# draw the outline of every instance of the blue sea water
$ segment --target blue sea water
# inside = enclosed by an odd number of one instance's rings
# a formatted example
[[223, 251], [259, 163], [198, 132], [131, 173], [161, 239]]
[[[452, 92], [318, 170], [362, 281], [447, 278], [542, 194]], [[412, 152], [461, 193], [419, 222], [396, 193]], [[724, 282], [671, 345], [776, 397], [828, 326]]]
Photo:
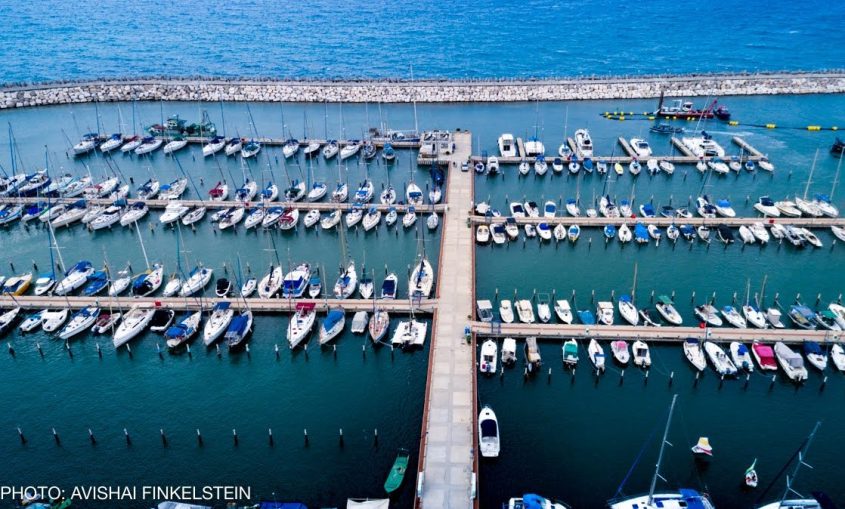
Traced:
[[679, 2], [672, 0], [641, 2], [543, 0], [488, 2], [355, 1], [271, 2], [260, 0], [221, 2], [147, 0], [143, 2], [65, 2], [53, 0], [13, 3], [0, 1], [0, 54], [0, 82], [36, 81], [148, 75], [264, 76], [294, 78], [361, 77], [409, 77], [412, 65], [415, 77], [504, 77], [610, 75], [759, 70], [813, 70], [841, 67], [845, 33], [840, 28], [842, 18], [831, 11], [832, 4], [818, 0], [804, 2], [734, 1]]

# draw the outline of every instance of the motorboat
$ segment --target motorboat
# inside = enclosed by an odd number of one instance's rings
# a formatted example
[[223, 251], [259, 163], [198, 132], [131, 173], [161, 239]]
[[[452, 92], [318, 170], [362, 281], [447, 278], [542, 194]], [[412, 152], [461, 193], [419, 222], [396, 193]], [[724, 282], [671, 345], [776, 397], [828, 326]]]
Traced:
[[786, 374], [788, 378], [794, 382], [802, 382], [806, 380], [808, 376], [807, 370], [804, 364], [804, 360], [802, 356], [794, 351], [783, 342], [776, 342], [774, 348], [774, 352], [779, 365]]
[[0, 313], [0, 335], [6, 331], [11, 328], [13, 323], [16, 319], [20, 313], [21, 309], [19, 306]]
[[534, 157], [544, 155], [545, 151], [544, 144], [535, 136], [531, 136], [524, 144], [525, 155], [528, 157]]
[[581, 158], [589, 158], [593, 157], [593, 145], [588, 129], [577, 129], [574, 134], [576, 149], [576, 151]]
[[[757, 240], [762, 244], [766, 244], [770, 239], [770, 235], [764, 224], [760, 222], [758, 222], [746, 227], [756, 240]], [[740, 229], [740, 235], [743, 236], [742, 226]]]
[[507, 133], [503, 133], [498, 139], [498, 144], [499, 152], [500, 156], [505, 157], [516, 157], [516, 147], [513, 134]]
[[649, 158], [652, 154], [652, 150], [648, 142], [643, 139], [639, 138], [632, 138], [629, 143], [632, 150], [633, 150], [637, 157], [644, 159]]
[[746, 345], [739, 341], [732, 341], [729, 346], [730, 353], [732, 361], [736, 368], [750, 373], [754, 371], [754, 365], [750, 351]]
[[746, 320], [739, 312], [735, 307], [730, 305], [726, 305], [721, 309], [721, 313], [725, 320], [730, 324], [735, 327], [740, 328], [746, 328], [747, 324]]
[[296, 304], [296, 310], [294, 314], [291, 318], [287, 330], [287, 338], [291, 349], [295, 348], [305, 339], [309, 336], [316, 320], [316, 309], [314, 303], [308, 303], [302, 302]]
[[520, 322], [525, 323], [535, 323], [535, 317], [534, 313], [533, 306], [530, 300], [524, 299], [520, 299], [522, 300], [517, 300], [515, 304], [516, 312]]
[[485, 244], [490, 241], [490, 229], [487, 225], [481, 224], [476, 229], [476, 242], [480, 244]]
[[788, 217], [800, 217], [802, 214], [801, 210], [796, 206], [795, 202], [787, 200], [782, 200], [774, 203], [775, 207], [777, 208], [781, 215]]
[[767, 309], [766, 314], [766, 319], [770, 325], [774, 328], [779, 329], [786, 328], [782, 320], [782, 312], [778, 308], [772, 307]]
[[694, 311], [695, 315], [707, 326], [718, 327], [722, 326], [723, 322], [718, 313], [716, 307], [708, 303], [706, 303], [701, 305], [695, 306]]
[[688, 360], [698, 371], [702, 371], [706, 368], [707, 364], [704, 352], [699, 341], [694, 338], [687, 338], [683, 344], [683, 350], [685, 355]]
[[528, 493], [520, 497], [514, 497], [509, 499], [507, 504], [502, 505], [502, 509], [569, 509], [569, 506], [561, 502], [548, 499], [537, 494]]
[[406, 190], [406, 201], [409, 205], [420, 206], [423, 204], [423, 194], [421, 188], [413, 181], [408, 184]]
[[736, 376], [737, 373], [737, 369], [733, 362], [726, 354], [722, 348], [714, 342], [710, 341], [704, 342], [704, 349], [711, 363], [718, 374], [722, 376]]
[[801, 198], [796, 196], [794, 202], [797, 208], [805, 215], [809, 217], [821, 217], [823, 214], [821, 210], [814, 201], [806, 199]]
[[[783, 225], [783, 232], [784, 236], [794, 247], [802, 247], [806, 244], [806, 240], [800, 229], [795, 227], [791, 225]], [[773, 226], [772, 232], [774, 233], [775, 229]]]
[[492, 322], [494, 317], [492, 304], [490, 300], [482, 299], [484, 300], [476, 300], [476, 308], [478, 319], [482, 322]]
[[830, 352], [830, 358], [833, 362], [835, 367], [841, 372], [845, 372], [845, 348], [839, 343], [832, 345]]
[[478, 417], [479, 449], [481, 456], [487, 458], [494, 458], [499, 456], [500, 452], [500, 441], [498, 421], [495, 414], [491, 408], [485, 405], [482, 409]]
[[777, 364], [774, 351], [772, 347], [768, 345], [754, 341], [751, 348], [751, 352], [761, 370], [766, 371], [777, 371]]
[[694, 156], [701, 158], [710, 157], [715, 157], [724, 158], [726, 154], [724, 149], [708, 135], [692, 137], [682, 137], [681, 142], [686, 148], [692, 152]]
[[694, 454], [697, 459], [706, 459], [712, 457], [713, 453], [712, 445], [710, 445], [709, 438], [705, 437], [699, 437], [697, 442], [691, 449], [692, 453]]
[[227, 278], [220, 278], [216, 281], [215, 290], [215, 295], [218, 297], [227, 297], [231, 293], [233, 285], [231, 281]]
[[559, 300], [556, 300], [554, 307], [555, 314], [562, 323], [567, 324], [572, 324], [574, 318], [572, 310], [568, 300], [563, 299]]
[[[634, 326], [639, 325], [639, 316], [638, 311], [630, 295], [625, 294], [620, 296], [617, 304], [620, 314], [626, 322]], [[610, 313], [612, 313], [612, 309], [611, 307]], [[611, 318], [611, 324], [612, 322], [612, 316]]]
[[579, 225], [573, 224], [568, 227], [567, 232], [567, 237], [570, 242], [576, 242], [580, 236], [581, 230]]
[[395, 299], [397, 295], [398, 283], [398, 278], [395, 273], [389, 273], [385, 278], [382, 283], [381, 287], [380, 296], [381, 299]]
[[811, 309], [803, 305], [797, 304], [791, 306], [788, 312], [788, 316], [796, 327], [807, 330], [812, 330], [816, 328], [815, 318], [815, 314]]
[[732, 229], [725, 224], [719, 225], [716, 229], [717, 235], [720, 241], [727, 245], [733, 243], [735, 240]]
[[534, 171], [537, 176], [542, 176], [546, 174], [548, 169], [548, 164], [545, 159], [544, 155], [538, 155], [535, 160], [534, 165]]
[[754, 209], [756, 210], [765, 217], [779, 217], [781, 213], [780, 209], [776, 205], [772, 198], [768, 196], [763, 196], [757, 199], [759, 200], [754, 204]]
[[562, 356], [564, 367], [571, 367], [574, 369], [577, 364], [579, 359], [578, 354], [578, 342], [573, 338], [564, 342], [562, 348]]
[[671, 298], [665, 295], [662, 295], [658, 297], [655, 307], [662, 317], [668, 322], [673, 325], [680, 326], [683, 321], [681, 316], [675, 308]]
[[758, 307], [752, 304], [748, 303], [742, 306], [742, 313], [747, 323], [757, 328], [766, 328], [767, 324], [765, 315], [760, 311]]
[[47, 309], [40, 311], [38, 311], [30, 315], [25, 319], [22, 322], [19, 326], [19, 332], [24, 333], [30, 332], [42, 326], [44, 319], [44, 314], [49, 311]]
[[539, 294], [537, 298], [537, 317], [541, 323], [548, 323], [551, 319], [551, 311], [550, 300], [548, 294]]
[[[487, 159], [487, 171], [491, 176], [499, 173], [500, 167], [498, 158], [495, 156], [489, 156]], [[431, 201], [435, 202], [434, 200]]]
[[41, 312], [42, 324], [41, 323], [43, 332], [51, 333], [57, 331], [67, 320], [70, 315], [70, 308], [63, 308], [58, 310], [45, 310]]
[[718, 199], [714, 205], [716, 212], [719, 216], [725, 217], [732, 218], [736, 216], [736, 212], [732, 207], [729, 200], [725, 199]]
[[164, 333], [174, 320], [176, 314], [174, 310], [167, 308], [156, 306], [149, 323], [150, 331], [158, 333]]
[[247, 309], [242, 311], [237, 316], [233, 317], [224, 335], [224, 339], [230, 351], [237, 350], [244, 346], [245, 342], [252, 330], [253, 320], [253, 314], [251, 310]]
[[513, 308], [512, 303], [509, 299], [501, 299], [499, 307], [499, 314], [500, 318], [503, 323], [513, 323], [514, 319], [514, 312]]
[[612, 302], [606, 301], [599, 301], [597, 304], [596, 315], [598, 319], [598, 323], [602, 325], [613, 325], [614, 319], [614, 308]]
[[229, 301], [221, 301], [214, 305], [212, 312], [203, 329], [203, 341], [206, 347], [211, 345], [222, 336], [229, 326], [234, 316], [234, 311], [230, 306]]
[[651, 365], [651, 358], [648, 344], [644, 341], [640, 340], [636, 340], [632, 345], [633, 361], [636, 366], [648, 369]]
[[331, 309], [321, 324], [319, 332], [319, 344], [323, 345], [329, 342], [339, 335], [345, 329], [345, 312], [341, 309]]
[[633, 233], [627, 225], [623, 223], [618, 230], [618, 235], [619, 241], [623, 243], [627, 243], [631, 241], [633, 237]]
[[539, 236], [543, 241], [547, 241], [551, 240], [552, 236], [552, 229], [548, 223], [543, 222], [538, 224], [536, 229]]
[[770, 223], [771, 230], [770, 231], [770, 235], [774, 238], [778, 240], [782, 240], [786, 237], [787, 231], [785, 226], [779, 223]]
[[827, 353], [823, 351], [820, 345], [814, 341], [804, 341], [803, 346], [804, 354], [806, 357], [808, 362], [815, 368], [820, 371], [824, 371], [828, 364], [828, 357]]
[[611, 341], [610, 345], [611, 351], [615, 360], [620, 364], [624, 366], [628, 363], [630, 359], [630, 355], [627, 341], [621, 340], [614, 340], [616, 341]]
[[498, 347], [496, 341], [489, 339], [482, 344], [479, 359], [479, 370], [481, 373], [490, 375], [495, 374], [497, 370], [498, 352]]
[[807, 228], [800, 228], [799, 230], [800, 234], [805, 241], [814, 247], [819, 248], [823, 246], [823, 244], [821, 240]]
[[651, 175], [655, 175], [659, 170], [659, 162], [655, 159], [651, 158], [646, 161], [646, 167], [648, 171]]
[[99, 316], [100, 310], [99, 306], [88, 306], [76, 312], [58, 334], [59, 338], [67, 341], [72, 337], [90, 328]]

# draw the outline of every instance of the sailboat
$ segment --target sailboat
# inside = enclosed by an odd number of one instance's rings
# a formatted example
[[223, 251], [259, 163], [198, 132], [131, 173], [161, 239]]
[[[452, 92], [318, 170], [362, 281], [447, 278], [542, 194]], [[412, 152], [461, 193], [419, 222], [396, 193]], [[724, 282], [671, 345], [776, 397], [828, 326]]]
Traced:
[[744, 478], [746, 486], [750, 488], [756, 488], [758, 484], [758, 476], [755, 469], [757, 461], [756, 457], [753, 462], [749, 468], [745, 470]]
[[699, 509], [715, 509], [708, 496], [692, 489], [680, 489], [676, 491], [668, 491], [655, 494], [657, 479], [664, 479], [660, 472], [660, 468], [663, 460], [665, 446], [670, 443], [667, 440], [673, 413], [678, 395], [674, 395], [669, 409], [669, 413], [664, 431], [657, 462], [648, 494], [610, 500], [607, 505], [612, 509], [655, 509], [659, 508], [668, 509], [694, 508]]
[[[835, 507], [834, 502], [825, 494], [821, 492], [811, 492], [812, 498], [808, 498], [795, 490], [793, 486], [801, 467], [805, 466], [812, 468], [806, 461], [806, 456], [810, 446], [821, 423], [819, 420], [815, 425], [809, 436], [803, 442], [799, 448], [791, 457], [787, 465], [797, 459], [795, 466], [791, 474], [786, 476], [786, 487], [779, 501], [760, 506], [759, 509], [830, 509]], [[793, 496], [796, 498], [787, 498]]]

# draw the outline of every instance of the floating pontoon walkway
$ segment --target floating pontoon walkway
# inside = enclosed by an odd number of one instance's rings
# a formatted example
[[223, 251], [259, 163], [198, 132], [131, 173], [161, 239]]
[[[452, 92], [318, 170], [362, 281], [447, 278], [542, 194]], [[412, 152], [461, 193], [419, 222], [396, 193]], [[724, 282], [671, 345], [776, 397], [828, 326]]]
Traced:
[[[840, 226], [845, 227], [845, 218], [818, 217], [766, 218], [759, 217], [709, 218], [696, 217], [690, 218], [643, 217], [627, 218], [586, 217], [559, 216], [551, 218], [535, 217], [513, 218], [517, 224], [533, 224], [546, 223], [551, 225], [562, 224], [567, 225], [576, 224], [582, 227], [602, 227], [606, 225], [616, 225], [627, 224], [632, 227], [635, 223], [641, 223], [645, 225], [653, 224], [665, 227], [673, 224], [677, 225], [686, 224], [693, 226], [709, 226], [714, 227], [720, 225], [734, 226], [749, 225], [757, 223], [762, 223], [770, 225], [776, 223], [787, 225], [815, 228], [821, 228], [833, 226]], [[476, 224], [505, 223], [509, 218], [505, 216], [492, 217], [473, 215], [470, 220]]]
[[817, 341], [840, 342], [845, 339], [843, 331], [806, 330], [794, 329], [763, 329], [722, 327], [710, 328], [668, 326], [654, 327], [620, 325], [604, 326], [606, 325], [560, 324], [489, 323], [474, 321], [471, 326], [472, 331], [482, 336], [497, 337], [534, 337], [550, 339], [573, 338], [593, 338], [607, 340], [633, 340], [638, 339], [668, 343], [677, 343], [689, 338], [706, 339], [717, 341], [752, 341], [801, 343], [807, 340]]

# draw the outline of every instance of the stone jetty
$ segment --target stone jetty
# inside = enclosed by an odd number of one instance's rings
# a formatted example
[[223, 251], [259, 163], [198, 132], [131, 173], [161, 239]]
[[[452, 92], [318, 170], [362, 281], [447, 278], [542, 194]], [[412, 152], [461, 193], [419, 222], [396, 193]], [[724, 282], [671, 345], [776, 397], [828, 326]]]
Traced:
[[719, 74], [616, 77], [586, 77], [567, 79], [493, 80], [433, 80], [413, 81], [391, 80], [347, 80], [329, 81], [254, 79], [176, 78], [150, 78], [12, 85], [0, 86], [0, 109], [93, 102], [140, 101], [331, 102], [367, 102], [408, 103], [413, 101], [430, 103], [543, 101], [654, 98], [662, 92], [668, 97], [845, 93], [845, 71], [810, 73]]

